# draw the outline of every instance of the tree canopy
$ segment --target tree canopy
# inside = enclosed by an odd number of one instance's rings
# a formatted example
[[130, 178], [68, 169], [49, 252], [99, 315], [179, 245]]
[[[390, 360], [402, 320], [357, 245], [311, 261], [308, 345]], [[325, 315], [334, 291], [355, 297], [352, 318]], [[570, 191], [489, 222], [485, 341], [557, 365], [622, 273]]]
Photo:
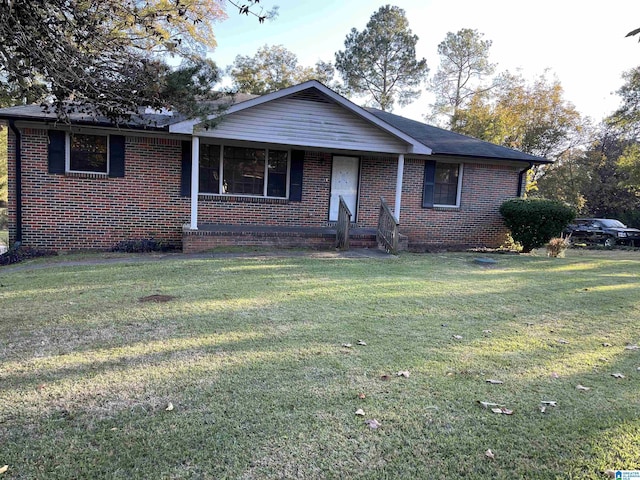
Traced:
[[582, 117], [572, 104], [564, 99], [564, 92], [559, 80], [549, 80], [544, 74], [529, 84], [521, 75], [507, 73], [501, 76], [495, 88], [474, 95], [466, 107], [459, 109], [454, 119], [455, 131], [542, 157], [555, 157], [573, 145], [582, 128]]
[[436, 73], [431, 80], [429, 88], [435, 95], [435, 101], [432, 107], [434, 116], [447, 116], [450, 128], [455, 126], [451, 124], [459, 109], [466, 105], [474, 95], [489, 88], [482, 83], [485, 78], [494, 73], [495, 65], [489, 62], [489, 52], [492, 42], [488, 40], [482, 40], [483, 34], [475, 30], [464, 28], [455, 33], [448, 32], [445, 38], [438, 46], [438, 53], [440, 57], [440, 65]]
[[[114, 120], [126, 118], [141, 105], [157, 108], [177, 107], [183, 111], [196, 102], [184, 104], [185, 90], [176, 95], [174, 70], [165, 64], [160, 55], [170, 54], [185, 61], [178, 76], [190, 75], [187, 85], [196, 86], [195, 94], [203, 94], [211, 89], [210, 81], [218, 76], [212, 63], [203, 60], [202, 53], [215, 45], [214, 23], [225, 18], [224, 3], [220, 0], [99, 0], [50, 0], [39, 2], [28, 0], [14, 0], [0, 3], [0, 88], [7, 100], [18, 101], [37, 98], [64, 118], [72, 111], [81, 111], [104, 115]], [[253, 10], [260, 0], [249, 0], [241, 4], [229, 1], [243, 14], [253, 13], [261, 22], [273, 13], [258, 13]]]
[[335, 66], [343, 78], [349, 92], [357, 95], [364, 94], [370, 96], [371, 104], [385, 111], [392, 110], [396, 102], [401, 106], [409, 104], [421, 94], [419, 87], [425, 80], [428, 70], [426, 59], [417, 60], [415, 49], [418, 37], [411, 32], [404, 10], [394, 6], [386, 5], [373, 14], [363, 31], [359, 33], [354, 27], [344, 41], [345, 49], [336, 53]]
[[279, 90], [308, 80], [315, 79], [325, 84], [329, 84], [332, 80], [334, 75], [334, 67], [329, 63], [318, 61], [315, 67], [306, 67], [299, 65], [297, 56], [282, 45], [269, 46], [265, 45], [258, 50], [254, 56], [237, 55], [232, 65], [227, 68], [227, 72], [231, 77], [234, 89], [242, 92], [260, 95]]

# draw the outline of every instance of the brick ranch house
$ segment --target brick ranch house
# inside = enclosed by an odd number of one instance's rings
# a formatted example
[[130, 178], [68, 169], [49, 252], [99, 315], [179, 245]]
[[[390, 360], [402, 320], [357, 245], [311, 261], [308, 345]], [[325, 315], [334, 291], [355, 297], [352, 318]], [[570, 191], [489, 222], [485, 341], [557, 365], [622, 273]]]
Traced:
[[72, 114], [70, 125], [57, 123], [54, 115], [45, 113], [36, 105], [0, 109], [0, 118], [9, 125], [9, 243], [60, 250], [112, 248], [118, 241], [151, 238], [166, 240], [192, 252], [229, 244], [334, 247], [340, 202], [350, 210], [352, 245], [374, 241], [381, 213], [381, 198], [385, 198], [400, 235], [400, 248], [419, 250], [457, 246], [497, 246], [503, 242], [506, 231], [498, 211], [502, 201], [521, 195], [526, 170], [547, 160], [374, 109], [361, 108], [315, 80], [231, 105], [212, 128], [168, 114], [145, 114], [125, 125], [115, 126], [104, 120]]

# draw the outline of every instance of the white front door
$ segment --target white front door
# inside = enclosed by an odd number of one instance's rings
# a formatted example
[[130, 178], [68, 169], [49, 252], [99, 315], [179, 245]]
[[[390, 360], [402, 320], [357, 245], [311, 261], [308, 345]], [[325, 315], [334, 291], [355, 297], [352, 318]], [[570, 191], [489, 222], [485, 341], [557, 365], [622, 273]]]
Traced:
[[359, 158], [355, 157], [333, 156], [333, 162], [331, 184], [331, 192], [329, 214], [329, 221], [338, 221], [339, 200], [339, 196], [343, 197], [352, 215], [352, 221], [355, 221], [358, 193], [359, 165]]

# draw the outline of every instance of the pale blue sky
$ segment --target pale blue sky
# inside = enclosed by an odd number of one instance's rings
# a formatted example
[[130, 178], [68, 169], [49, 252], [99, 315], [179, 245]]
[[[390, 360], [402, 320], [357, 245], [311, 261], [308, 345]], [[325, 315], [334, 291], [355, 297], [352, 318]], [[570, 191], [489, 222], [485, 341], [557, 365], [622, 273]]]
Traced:
[[[565, 90], [565, 98], [575, 104], [580, 112], [598, 121], [617, 107], [619, 99], [613, 92], [621, 86], [621, 73], [640, 64], [640, 45], [636, 39], [623, 37], [627, 32], [640, 26], [640, 0], [538, 0], [534, 1], [502, 0], [405, 0], [388, 1], [366, 0], [336, 0], [312, 1], [286, 0], [261, 0], [265, 7], [280, 5], [280, 14], [277, 20], [259, 25], [255, 19], [237, 15], [232, 6], [228, 11], [230, 17], [216, 26], [218, 46], [211, 56], [222, 68], [232, 63], [236, 55], [253, 55], [260, 46], [281, 44], [297, 55], [301, 64], [311, 66], [318, 60], [333, 61], [335, 52], [344, 48], [344, 39], [352, 27], [362, 30], [373, 13], [381, 6], [389, 3], [405, 9], [412, 32], [418, 35], [417, 54], [427, 59], [431, 76], [438, 67], [437, 46], [449, 31], [455, 32], [462, 28], [475, 28], [492, 41], [491, 61], [498, 64], [498, 70], [520, 70], [528, 78], [533, 78], [547, 69], [560, 80]], [[396, 108], [394, 112], [418, 120], [429, 110], [430, 96], [425, 92], [418, 100], [403, 109]]]

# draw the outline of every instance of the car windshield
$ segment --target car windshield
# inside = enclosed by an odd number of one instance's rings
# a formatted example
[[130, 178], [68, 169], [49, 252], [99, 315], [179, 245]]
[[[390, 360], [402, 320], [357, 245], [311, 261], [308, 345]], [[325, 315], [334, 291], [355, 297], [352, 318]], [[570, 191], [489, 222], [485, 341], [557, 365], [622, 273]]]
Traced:
[[607, 228], [627, 228], [624, 224], [617, 220], [605, 219], [607, 220], [601, 220], [602, 225]]

